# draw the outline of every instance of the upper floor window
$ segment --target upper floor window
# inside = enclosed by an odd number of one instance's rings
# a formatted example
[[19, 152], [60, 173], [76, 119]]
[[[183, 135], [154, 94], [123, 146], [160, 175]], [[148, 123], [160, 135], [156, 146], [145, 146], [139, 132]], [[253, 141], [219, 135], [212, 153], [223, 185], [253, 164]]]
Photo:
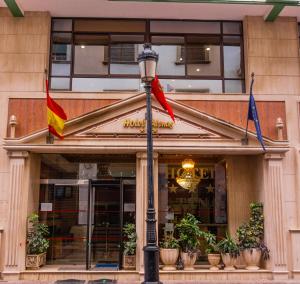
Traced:
[[143, 49], [143, 43], [151, 42], [153, 47], [159, 54], [159, 59], [157, 72], [165, 91], [172, 92], [232, 93], [241, 93], [244, 89], [244, 80], [242, 30], [241, 22], [201, 21], [142, 20], [79, 19], [52, 19], [51, 48], [50, 81], [52, 90], [93, 91], [141, 91], [140, 77], [137, 59], [138, 55]]

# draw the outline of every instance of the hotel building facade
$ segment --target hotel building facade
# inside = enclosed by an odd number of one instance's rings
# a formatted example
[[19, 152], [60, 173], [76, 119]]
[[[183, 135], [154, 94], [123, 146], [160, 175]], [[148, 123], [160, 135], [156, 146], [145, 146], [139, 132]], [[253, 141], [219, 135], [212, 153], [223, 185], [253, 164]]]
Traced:
[[[154, 187], [158, 237], [160, 242], [166, 230], [170, 230], [187, 213], [192, 213], [199, 219], [201, 229], [212, 232], [221, 238], [228, 232], [234, 235], [238, 227], [249, 219], [249, 206], [251, 202], [264, 202], [265, 241], [270, 250], [270, 259], [262, 263], [259, 271], [245, 271], [243, 259], [239, 259], [237, 270], [212, 272], [208, 268], [207, 257], [202, 249], [194, 271], [160, 271], [160, 280], [300, 279], [300, 127], [299, 120], [300, 86], [299, 27], [300, 7], [294, 6], [259, 5], [253, 1], [247, 4], [210, 3], [186, 3], [106, 1], [75, 1], [71, 7], [67, 1], [24, 1], [0, 3], [0, 126], [2, 142], [0, 152], [0, 271], [3, 279], [51, 280], [66, 278], [98, 279], [102, 278], [140, 281], [144, 276], [143, 249], [145, 242], [147, 195], [147, 166], [145, 121], [146, 99], [139, 72], [137, 58], [145, 42], [151, 42], [153, 48], [159, 55], [157, 72], [169, 103], [175, 113], [175, 124], [157, 102], [153, 99]], [[27, 217], [33, 212], [37, 212], [50, 229], [50, 245], [45, 266], [35, 271], [25, 269]], [[65, 127], [65, 139], [49, 141], [47, 126], [45, 81], [49, 79], [51, 97], [63, 107], [68, 117]], [[135, 223], [137, 232], [136, 270], [122, 270], [122, 226], [127, 223]], [[256, 75], [253, 90], [256, 101], [266, 152], [262, 151], [253, 124], [249, 122], [248, 143], [244, 143], [252, 71]], [[182, 162], [186, 159], [193, 159], [199, 181], [189, 191], [176, 183], [182, 172]]]

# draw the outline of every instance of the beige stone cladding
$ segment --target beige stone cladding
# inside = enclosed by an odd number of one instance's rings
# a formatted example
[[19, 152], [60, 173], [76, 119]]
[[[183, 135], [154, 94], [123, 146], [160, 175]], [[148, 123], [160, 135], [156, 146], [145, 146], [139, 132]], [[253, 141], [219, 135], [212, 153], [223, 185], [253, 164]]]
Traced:
[[[251, 72], [255, 73], [254, 95], [257, 102], [270, 101], [279, 101], [285, 103], [286, 130], [289, 148], [285, 154], [275, 153], [263, 156], [255, 152], [242, 152], [234, 143], [230, 151], [218, 147], [218, 153], [224, 155], [228, 164], [228, 202], [229, 230], [233, 233], [240, 223], [248, 218], [248, 204], [255, 199], [265, 202], [266, 230], [266, 241], [271, 249], [271, 259], [266, 265], [267, 278], [300, 278], [299, 246], [300, 234], [300, 149], [299, 137], [300, 66], [298, 26], [295, 18], [287, 17], [279, 17], [273, 22], [265, 22], [263, 17], [247, 16], [244, 20], [244, 50], [245, 58], [246, 90], [249, 90]], [[51, 19], [49, 13], [33, 12], [25, 12], [25, 18], [13, 18], [6, 8], [0, 8], [0, 123], [1, 143], [7, 135], [8, 119], [8, 98], [44, 98], [44, 69], [48, 66]], [[39, 155], [26, 151], [5, 151], [1, 145], [0, 154], [0, 227], [4, 232], [0, 239], [0, 270], [7, 279], [20, 277], [20, 273], [24, 269], [26, 215], [36, 208], [38, 196], [33, 194], [33, 190], [38, 187]], [[140, 236], [145, 236], [145, 224], [143, 224], [146, 203], [145, 184], [145, 153], [142, 151], [137, 153], [137, 183], [143, 191], [139, 191], [137, 199], [140, 203], [137, 219], [137, 229]], [[189, 94], [165, 94], [174, 100], [197, 101], [248, 101], [248, 94]], [[56, 92], [52, 94], [54, 98], [67, 99], [99, 99], [99, 94], [89, 93]], [[127, 99], [137, 94], [101, 93], [101, 99], [120, 100]], [[143, 273], [142, 247], [143, 240], [138, 241], [138, 272]], [[169, 277], [163, 273], [162, 278], [187, 279], [191, 276], [177, 273]], [[178, 147], [182, 153], [189, 153], [190, 148], [187, 144], [186, 149]], [[225, 274], [224, 279], [235, 278], [238, 274]], [[204, 154], [215, 154], [217, 146], [209, 151]], [[31, 272], [22, 277], [38, 277]], [[200, 273], [195, 272], [197, 278], [205, 277]], [[276, 121], [270, 121], [271, 127], [275, 127]], [[201, 147], [205, 148], [205, 142], [201, 141]], [[237, 276], [242, 279], [243, 272]], [[248, 279], [252, 277], [247, 271]], [[154, 168], [157, 170], [157, 160]], [[156, 202], [158, 197], [156, 189]], [[139, 278], [134, 274], [134, 279]], [[216, 276], [209, 274], [211, 278]]]

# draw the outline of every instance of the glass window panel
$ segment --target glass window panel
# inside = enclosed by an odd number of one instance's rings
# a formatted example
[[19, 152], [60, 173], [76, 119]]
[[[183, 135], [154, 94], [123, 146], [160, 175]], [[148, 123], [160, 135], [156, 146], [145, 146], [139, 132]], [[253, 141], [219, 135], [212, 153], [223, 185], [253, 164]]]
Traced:
[[70, 61], [72, 52], [71, 41], [72, 35], [68, 33], [54, 33], [52, 36], [52, 60], [55, 61]]
[[123, 42], [127, 43], [131, 42], [136, 43], [143, 43], [144, 41], [144, 35], [112, 35], [110, 36], [111, 42], [116, 43]]
[[240, 46], [224, 46], [224, 77], [227, 78], [240, 78], [242, 77], [241, 58], [241, 51]]
[[53, 19], [52, 24], [53, 22], [53, 26], [52, 27], [53, 31], [72, 31], [72, 20], [70, 19]]
[[[227, 224], [227, 209], [226, 168], [225, 164], [218, 164], [211, 158], [192, 155], [189, 158], [195, 162], [195, 179], [199, 178], [198, 182], [193, 183], [195, 190], [189, 190], [185, 189], [177, 182], [177, 178], [189, 182], [188, 178], [183, 177], [186, 172], [182, 167], [182, 162], [187, 156], [163, 155], [159, 159], [158, 174], [159, 201], [158, 208], [158, 233], [159, 241], [161, 241], [166, 233], [174, 234], [174, 228], [187, 213], [193, 214], [199, 221], [200, 230], [208, 231], [216, 235], [217, 239], [221, 239], [226, 234]], [[205, 244], [200, 241], [200, 245], [202, 253], [197, 261], [207, 261], [207, 257], [205, 257]]]
[[53, 44], [52, 47], [52, 60], [55, 61], [71, 61], [71, 45], [69, 44]]
[[225, 80], [225, 93], [242, 93], [243, 91], [243, 81], [241, 80]]
[[75, 45], [74, 68], [74, 74], [82, 74], [99, 75], [103, 75], [108, 74], [108, 63], [107, 50], [107, 46], [101, 45], [79, 45], [81, 46]]
[[139, 74], [139, 66], [137, 60], [138, 55], [143, 49], [143, 45], [134, 44], [130, 43], [125, 43], [127, 44], [111, 44], [110, 57], [110, 73], [113, 74]]
[[51, 75], [54, 76], [69, 76], [70, 74], [70, 66], [72, 65], [68, 64], [58, 64], [52, 63], [51, 68]]
[[165, 92], [181, 92], [202, 93], [222, 93], [222, 81], [220, 80], [200, 80], [178, 79], [160, 79], [160, 81]]
[[141, 90], [141, 84], [140, 79], [133, 79], [113, 78], [73, 78], [72, 83], [72, 90], [74, 91], [85, 92], [99, 92], [103, 91], [110, 92], [121, 92], [119, 91], [128, 92], [137, 92]]
[[145, 21], [139, 20], [135, 21], [127, 20], [92, 20], [88, 19], [90, 20], [74, 20], [74, 31], [77, 32], [145, 32]]
[[83, 34], [81, 35], [75, 35], [75, 37], [74, 41], [75, 45], [106, 45], [108, 44], [109, 40], [108, 36], [104, 35], [91, 35]]
[[183, 46], [179, 45], [158, 45], [160, 46], [153, 45], [152, 48], [159, 54], [159, 58], [157, 66], [157, 74], [160, 75], [169, 75], [184, 76], [185, 74], [185, 65], [183, 64], [184, 60], [183, 55], [181, 53]]
[[69, 90], [70, 86], [69, 87], [70, 82], [70, 78], [60, 78], [52, 77], [51, 80], [51, 89], [53, 90], [57, 89], [58, 90]]
[[223, 22], [223, 34], [241, 34], [241, 23], [239, 22]]
[[224, 45], [240, 45], [241, 43], [241, 37], [239, 36], [223, 36], [223, 41]]
[[199, 76], [203, 75], [208, 76], [217, 76], [221, 75], [220, 60], [220, 52], [219, 37], [188, 37], [187, 40], [188, 42], [186, 50], [187, 71], [187, 75], [194, 76]]
[[218, 22], [210, 22], [178, 21], [151, 21], [150, 24], [150, 32], [157, 33], [199, 33], [212, 34], [210, 33], [219, 34], [220, 32], [220, 23]]
[[53, 33], [52, 36], [52, 42], [55, 43], [71, 43], [72, 38], [72, 34], [70, 33]]
[[152, 44], [157, 44], [161, 45], [168, 44], [172, 45], [173, 44], [177, 44], [184, 45], [184, 37], [180, 37], [162, 36], [152, 36], [151, 39]]

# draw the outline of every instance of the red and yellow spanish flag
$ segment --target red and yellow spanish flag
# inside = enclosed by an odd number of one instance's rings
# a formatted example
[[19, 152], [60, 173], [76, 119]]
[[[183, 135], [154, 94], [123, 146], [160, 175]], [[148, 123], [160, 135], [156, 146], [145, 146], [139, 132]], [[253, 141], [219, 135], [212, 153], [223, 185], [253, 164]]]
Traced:
[[50, 133], [61, 139], [64, 139], [63, 132], [65, 120], [67, 120], [67, 117], [63, 109], [50, 97], [49, 92], [48, 80], [46, 80], [47, 103], [47, 112], [48, 128]]

